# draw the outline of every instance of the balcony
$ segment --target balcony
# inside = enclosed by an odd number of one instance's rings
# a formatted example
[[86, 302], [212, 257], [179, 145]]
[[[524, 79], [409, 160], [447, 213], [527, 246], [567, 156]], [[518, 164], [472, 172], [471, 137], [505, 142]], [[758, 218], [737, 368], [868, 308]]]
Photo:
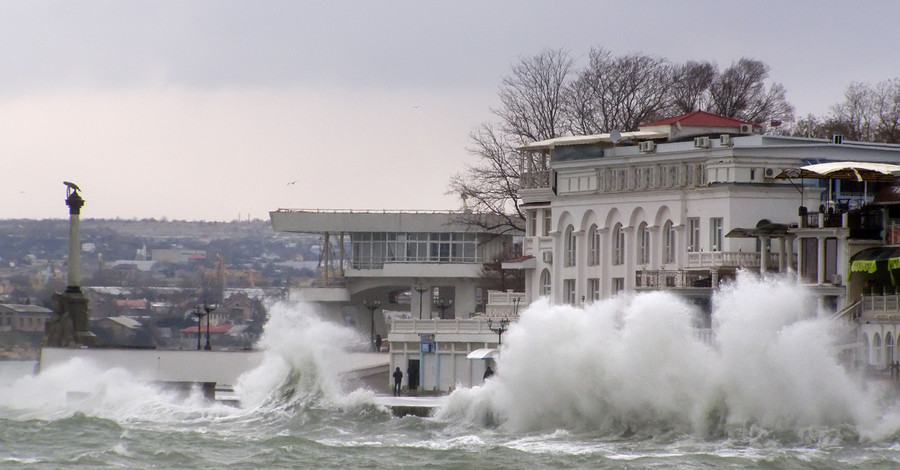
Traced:
[[856, 239], [880, 239], [882, 230], [882, 213], [881, 209], [868, 206], [853, 210], [847, 210], [843, 204], [822, 206], [823, 211], [818, 212], [800, 213], [800, 228], [848, 228], [850, 237]]
[[[713, 271], [709, 270], [643, 270], [635, 273], [635, 287], [638, 289], [661, 289], [670, 288], [674, 289], [693, 288], [708, 288], [712, 287], [713, 281]], [[717, 272], [717, 280], [728, 276], [719, 276]]]
[[[760, 253], [754, 252], [690, 252], [688, 255], [687, 266], [691, 268], [716, 268], [721, 267], [744, 268], [760, 268]], [[768, 253], [768, 266], [778, 266], [778, 253]]]
[[408, 320], [393, 320], [391, 327], [391, 334], [485, 334], [496, 335], [489, 328], [486, 320], [479, 319], [451, 320], [445, 320], [433, 319], [427, 320], [412, 319]]
[[534, 171], [522, 173], [520, 180], [521, 189], [539, 189], [550, 188], [551, 186], [550, 176], [551, 174], [550, 170], [538, 170]]
[[888, 295], [863, 295], [860, 307], [860, 321], [874, 321], [895, 322], [900, 321], [900, 295], [894, 294]]

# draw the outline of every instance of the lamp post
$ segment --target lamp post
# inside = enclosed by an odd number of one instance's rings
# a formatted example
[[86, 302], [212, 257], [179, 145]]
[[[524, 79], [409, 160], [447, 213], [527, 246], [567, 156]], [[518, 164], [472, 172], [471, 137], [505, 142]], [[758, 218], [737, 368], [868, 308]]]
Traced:
[[375, 342], [374, 319], [374, 315], [375, 311], [379, 308], [381, 304], [380, 300], [375, 299], [377, 300], [365, 301], [363, 303], [366, 308], [370, 310], [371, 316], [370, 346], [375, 350]]
[[514, 316], [517, 316], [518, 314], [518, 309], [519, 303], [521, 299], [518, 297], [513, 297], [512, 300], [514, 308]]
[[203, 308], [206, 313], [207, 320], [206, 343], [204, 349], [208, 351], [212, 349], [210, 342], [210, 317], [211, 317], [210, 313], [216, 309], [215, 305], [211, 306], [204, 302]]
[[193, 315], [197, 317], [198, 324], [197, 325], [197, 351], [201, 350], [201, 338], [202, 334], [201, 329], [203, 316], [207, 316], [209, 312], [204, 312], [201, 306], [197, 305], [192, 313]]
[[419, 318], [421, 321], [422, 317], [423, 294], [429, 289], [418, 284], [414, 287], [415, 291], [419, 293], [420, 298], [419, 307]]
[[444, 315], [446, 310], [450, 308], [453, 304], [453, 299], [438, 299], [434, 301], [434, 305], [440, 310], [440, 319], [444, 319]]
[[493, 321], [490, 319], [488, 319], [488, 328], [494, 333], [498, 334], [498, 350], [502, 342], [502, 335], [508, 328], [509, 320], [504, 318], [499, 323], [498, 327], [496, 328], [493, 327]]

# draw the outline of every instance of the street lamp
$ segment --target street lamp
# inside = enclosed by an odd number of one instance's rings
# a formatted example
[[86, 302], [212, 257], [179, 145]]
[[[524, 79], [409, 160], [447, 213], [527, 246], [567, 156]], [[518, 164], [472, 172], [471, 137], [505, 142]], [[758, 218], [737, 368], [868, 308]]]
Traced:
[[197, 305], [192, 313], [193, 315], [197, 317], [198, 324], [197, 325], [197, 351], [201, 350], [201, 338], [202, 334], [201, 330], [202, 322], [202, 316], [208, 316], [208, 312], [204, 312], [200, 305]]
[[490, 319], [488, 319], [488, 328], [493, 332], [498, 334], [498, 349], [502, 343], [502, 335], [508, 328], [509, 320], [504, 318], [499, 323], [498, 327], [496, 328], [493, 327], [493, 321]]
[[518, 297], [513, 297], [512, 300], [514, 308], [514, 316], [517, 316], [518, 314], [518, 309], [519, 303], [521, 299]]
[[[212, 349], [210, 342], [210, 317], [211, 317], [210, 313], [216, 309], [215, 305], [211, 306], [204, 302], [203, 308], [206, 313], [207, 320], [206, 337], [206, 343], [204, 349], [208, 351]], [[199, 340], [198, 343], [199, 346]]]
[[418, 284], [414, 287], [415, 291], [419, 293], [420, 298], [419, 307], [419, 318], [421, 321], [422, 317], [422, 312], [423, 296], [424, 292], [428, 291], [429, 289]]
[[444, 315], [446, 310], [450, 308], [453, 304], [453, 299], [436, 299], [433, 304], [439, 309], [441, 313], [440, 315], [440, 319], [444, 319]]
[[375, 350], [375, 340], [374, 321], [374, 317], [375, 311], [379, 308], [381, 304], [380, 300], [375, 299], [377, 300], [365, 301], [363, 303], [366, 308], [370, 310], [371, 314], [371, 325], [370, 342], [370, 346]]

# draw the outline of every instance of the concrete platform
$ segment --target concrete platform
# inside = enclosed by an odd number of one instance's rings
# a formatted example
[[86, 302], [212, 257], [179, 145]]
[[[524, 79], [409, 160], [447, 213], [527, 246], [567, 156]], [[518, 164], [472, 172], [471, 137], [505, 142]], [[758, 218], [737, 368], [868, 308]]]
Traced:
[[380, 395], [375, 398], [376, 404], [390, 408], [394, 416], [400, 417], [408, 415], [423, 417], [427, 417], [432, 416], [436, 409], [443, 405], [446, 400], [446, 396], [432, 396], [422, 397], [402, 396]]

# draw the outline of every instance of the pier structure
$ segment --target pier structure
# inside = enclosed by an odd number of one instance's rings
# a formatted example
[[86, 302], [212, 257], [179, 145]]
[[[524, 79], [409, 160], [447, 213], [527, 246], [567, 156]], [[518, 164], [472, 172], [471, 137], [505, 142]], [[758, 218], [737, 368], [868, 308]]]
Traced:
[[[465, 212], [443, 211], [376, 211], [280, 209], [269, 213], [275, 232], [318, 234], [322, 237], [322, 274], [316, 281], [290, 287], [290, 299], [316, 302], [333, 318], [356, 326], [365, 337], [379, 335], [387, 340], [391, 371], [399, 367], [404, 374], [403, 388], [413, 394], [446, 392], [458, 384], [469, 385], [481, 384], [486, 361], [469, 361], [466, 356], [474, 350], [495, 345], [497, 336], [488, 329], [485, 315], [516, 313], [523, 294], [495, 291], [504, 305], [499, 309], [490, 305], [496, 285], [483, 274], [485, 264], [513, 258], [517, 251], [513, 234], [480, 227], [502, 224], [471, 224], [463, 222]], [[383, 377], [389, 389], [390, 376]]]

